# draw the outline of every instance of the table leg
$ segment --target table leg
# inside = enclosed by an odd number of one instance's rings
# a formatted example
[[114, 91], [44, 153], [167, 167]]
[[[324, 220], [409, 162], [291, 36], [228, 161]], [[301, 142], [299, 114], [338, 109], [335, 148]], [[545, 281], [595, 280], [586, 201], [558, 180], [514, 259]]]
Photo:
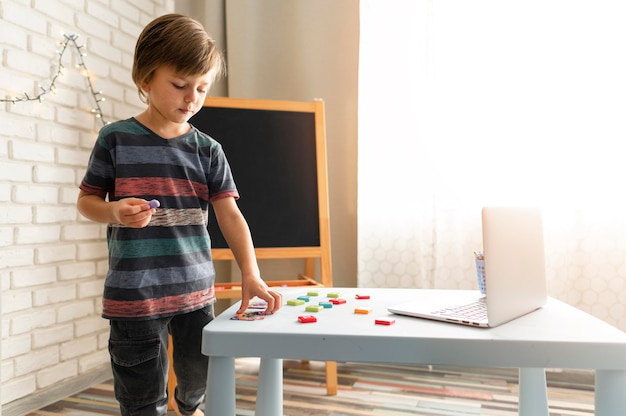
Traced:
[[596, 370], [595, 375], [595, 416], [610, 416], [623, 414], [626, 407], [626, 371], [622, 370]]
[[276, 359], [262, 358], [260, 362], [255, 416], [274, 416], [283, 415], [283, 363], [282, 359]]
[[204, 412], [206, 416], [235, 416], [236, 412], [235, 385], [235, 366], [233, 357], [210, 356], [209, 360], [205, 410]]
[[547, 391], [545, 371], [543, 368], [520, 368], [519, 373], [519, 416], [549, 416], [549, 411], [547, 397]]

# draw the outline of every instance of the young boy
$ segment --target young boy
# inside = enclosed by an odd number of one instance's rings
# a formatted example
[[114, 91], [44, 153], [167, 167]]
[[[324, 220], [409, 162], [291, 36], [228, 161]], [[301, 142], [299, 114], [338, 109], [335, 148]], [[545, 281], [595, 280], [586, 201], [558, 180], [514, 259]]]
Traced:
[[136, 117], [112, 123], [102, 128], [92, 152], [77, 203], [80, 214], [96, 222], [108, 223], [109, 269], [105, 283], [103, 302], [103, 317], [110, 320], [109, 348], [114, 378], [115, 395], [120, 404], [122, 415], [167, 415], [168, 333], [172, 335], [175, 371], [178, 383], [175, 396], [179, 415], [203, 415], [198, 407], [203, 399], [208, 361], [201, 353], [201, 330], [213, 317], [215, 271], [212, 263], [210, 241], [207, 229], [208, 205], [212, 204], [220, 227], [242, 272], [242, 311], [246, 309], [251, 299], [256, 296], [267, 302], [266, 313], [275, 313], [283, 305], [280, 293], [269, 289], [261, 278], [248, 226], [235, 201], [238, 195], [225, 155], [217, 142], [187, 123], [191, 116], [199, 110], [212, 83], [223, 72], [224, 64], [214, 42], [198, 22], [182, 15], [168, 14], [149, 23], [140, 34], [135, 51], [132, 77], [148, 107]]

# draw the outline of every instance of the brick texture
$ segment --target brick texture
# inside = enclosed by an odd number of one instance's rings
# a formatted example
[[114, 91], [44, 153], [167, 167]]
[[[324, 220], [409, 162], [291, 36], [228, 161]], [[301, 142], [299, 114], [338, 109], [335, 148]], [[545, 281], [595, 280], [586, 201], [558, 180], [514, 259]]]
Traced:
[[56, 83], [56, 92], [44, 95], [42, 101], [0, 102], [0, 263], [2, 321], [2, 406], [93, 371], [110, 361], [107, 350], [108, 324], [100, 315], [102, 291], [107, 261], [105, 226], [86, 221], [76, 210], [77, 187], [84, 173], [92, 145], [103, 123], [138, 114], [144, 107], [138, 98], [130, 77], [134, 43], [143, 26], [154, 17], [174, 10], [174, 0], [130, 0], [96, 1], [48, 0], [44, 1], [0, 0], [0, 46], [0, 99], [34, 97], [51, 84], [51, 77], [57, 72], [63, 34], [76, 34], [96, 91], [102, 91], [102, 120], [91, 113], [95, 105], [83, 74], [75, 68], [79, 53], [69, 46], [62, 57], [63, 73]]

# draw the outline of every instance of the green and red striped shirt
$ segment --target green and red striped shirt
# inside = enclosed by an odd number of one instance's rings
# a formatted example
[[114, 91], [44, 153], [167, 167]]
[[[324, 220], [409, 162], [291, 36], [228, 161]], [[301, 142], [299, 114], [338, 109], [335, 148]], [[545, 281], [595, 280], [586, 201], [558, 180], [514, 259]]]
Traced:
[[230, 169], [220, 143], [193, 127], [187, 134], [173, 139], [163, 139], [132, 118], [106, 125], [102, 128], [92, 151], [86, 173], [80, 187], [82, 191], [113, 201], [129, 197], [158, 200], [161, 204], [146, 228], [132, 228], [110, 223], [106, 232], [109, 249], [109, 268], [105, 282], [103, 301], [103, 317], [111, 319], [148, 319], [169, 316], [199, 309], [215, 301], [214, 286], [215, 274], [211, 254], [211, 243], [207, 228], [209, 202], [226, 197], [239, 198]]

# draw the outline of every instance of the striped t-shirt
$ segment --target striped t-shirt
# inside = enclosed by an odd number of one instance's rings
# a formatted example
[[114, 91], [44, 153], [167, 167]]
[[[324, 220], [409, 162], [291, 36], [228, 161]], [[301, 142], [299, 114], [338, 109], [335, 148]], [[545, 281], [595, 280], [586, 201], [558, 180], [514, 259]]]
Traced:
[[109, 268], [105, 282], [103, 301], [103, 317], [111, 319], [147, 319], [169, 316], [199, 309], [213, 302], [215, 273], [212, 261], [210, 239], [207, 226], [209, 202], [226, 197], [239, 198], [228, 164], [220, 144], [194, 127], [188, 133], [174, 139], [163, 139], [132, 118], [106, 125], [101, 130], [94, 146], [84, 178], [80, 186], [82, 191], [113, 201], [129, 197], [142, 198], [148, 200], [156, 199], [161, 203], [148, 226], [144, 228], [132, 228], [110, 223], [106, 231], [109, 250]]

